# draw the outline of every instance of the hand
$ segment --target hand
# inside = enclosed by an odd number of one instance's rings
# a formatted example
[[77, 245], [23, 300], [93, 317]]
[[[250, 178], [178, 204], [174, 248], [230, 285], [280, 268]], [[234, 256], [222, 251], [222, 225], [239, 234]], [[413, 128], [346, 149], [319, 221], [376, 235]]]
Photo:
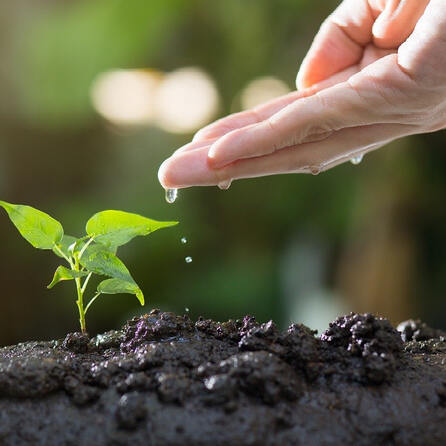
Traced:
[[254, 109], [228, 116], [200, 130], [192, 142], [178, 150], [160, 166], [159, 179], [164, 187], [179, 188], [197, 185], [228, 185], [234, 179], [285, 173], [308, 172], [317, 173], [378, 148], [393, 140], [408, 135], [435, 131], [446, 127], [446, 8], [443, 0], [344, 0], [334, 13], [324, 22], [300, 68], [297, 78], [298, 91], [272, 101]]

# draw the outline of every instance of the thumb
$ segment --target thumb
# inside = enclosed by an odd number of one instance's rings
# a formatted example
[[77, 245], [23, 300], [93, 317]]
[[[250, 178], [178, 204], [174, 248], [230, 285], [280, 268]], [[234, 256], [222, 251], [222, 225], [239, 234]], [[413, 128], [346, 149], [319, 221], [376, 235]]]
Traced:
[[296, 85], [299, 90], [310, 87], [359, 62], [363, 53], [363, 47], [372, 40], [372, 28], [374, 19], [367, 0], [344, 0], [341, 4], [327, 19], [322, 25], [313, 42], [310, 49], [301, 66], [297, 76]]
[[383, 11], [376, 20], [373, 26], [372, 32], [375, 45], [381, 48], [398, 48], [412, 33], [416, 24], [424, 12], [430, 0], [389, 0], [386, 5]]

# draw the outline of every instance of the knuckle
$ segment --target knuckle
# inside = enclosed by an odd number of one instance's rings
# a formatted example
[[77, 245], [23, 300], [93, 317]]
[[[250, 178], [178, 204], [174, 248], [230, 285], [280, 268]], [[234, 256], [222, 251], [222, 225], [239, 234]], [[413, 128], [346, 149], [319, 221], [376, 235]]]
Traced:
[[428, 119], [433, 110], [445, 99], [441, 95], [435, 94], [429, 89], [419, 83], [415, 80], [402, 69], [395, 71], [385, 72], [378, 74], [368, 74], [362, 77], [359, 84], [350, 81], [347, 81], [351, 88], [362, 100], [367, 105], [370, 115], [375, 115], [377, 119], [386, 119], [387, 121], [412, 124]]
[[340, 128], [339, 113], [337, 106], [324, 96], [321, 92], [317, 92], [313, 96], [301, 98], [298, 105], [302, 112], [296, 115], [296, 121], [294, 124], [295, 129], [290, 138], [287, 145], [295, 145], [322, 140], [328, 137]]
[[269, 154], [273, 153], [277, 151], [282, 147], [283, 147], [282, 142], [284, 141], [279, 141], [278, 135], [280, 134], [280, 130], [278, 128], [279, 125], [277, 120], [271, 117], [265, 121], [265, 123], [267, 130], [271, 136], [271, 144], [263, 150], [264, 154]]
[[338, 116], [339, 112], [338, 108], [320, 92], [317, 92], [313, 98], [307, 98], [313, 102], [311, 107], [312, 113], [305, 118], [305, 123], [302, 128], [300, 142], [308, 142], [319, 141], [326, 138], [340, 128], [339, 120]]
[[422, 50], [415, 51], [411, 50], [411, 45], [407, 42], [401, 46], [398, 53], [403, 62], [404, 70], [413, 80], [419, 84], [429, 88], [435, 88], [439, 86], [444, 86], [446, 81], [446, 37], [444, 31], [446, 24], [442, 28], [438, 27], [436, 30], [426, 29], [423, 38], [421, 40], [423, 46]]
[[333, 135], [334, 131], [332, 130], [325, 130], [322, 128], [317, 128], [305, 137], [302, 141], [302, 143], [306, 143], [319, 142], [324, 140]]
[[272, 133], [274, 134], [277, 132], [278, 120], [278, 119], [273, 116], [265, 120], [265, 124]]

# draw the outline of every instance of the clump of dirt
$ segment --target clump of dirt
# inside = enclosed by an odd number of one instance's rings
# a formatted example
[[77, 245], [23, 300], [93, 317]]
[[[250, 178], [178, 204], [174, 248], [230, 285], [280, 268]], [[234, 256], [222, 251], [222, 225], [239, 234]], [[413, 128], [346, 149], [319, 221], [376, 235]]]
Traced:
[[[322, 334], [321, 339], [331, 346], [341, 348], [341, 353], [346, 350], [351, 354], [344, 359], [348, 365], [344, 375], [362, 382], [380, 384], [391, 379], [395, 372], [403, 347], [403, 343], [400, 333], [392, 327], [388, 320], [370, 315], [351, 314], [339, 318], [330, 324], [328, 329]], [[325, 358], [325, 362], [339, 362], [339, 352], [329, 349]], [[332, 356], [332, 361], [328, 360]]]
[[368, 314], [349, 314], [334, 321], [320, 337], [305, 325], [293, 324], [285, 331], [280, 331], [273, 322], [259, 323], [251, 316], [221, 323], [201, 318], [194, 323], [188, 317], [154, 310], [145, 316], [128, 321], [122, 330], [106, 332], [91, 339], [79, 333], [71, 333], [62, 341], [24, 343], [0, 349], [0, 445], [48, 445], [73, 444], [118, 445], [299, 445], [411, 445], [416, 444], [443, 445], [446, 437], [446, 340], [443, 333], [417, 321], [406, 321], [395, 330], [387, 320]]
[[436, 329], [430, 327], [425, 323], [419, 320], [420, 319], [414, 320], [411, 319], [403, 322], [398, 325], [397, 329], [401, 334], [402, 339], [404, 342], [417, 341], [425, 341], [438, 338], [444, 340], [446, 337], [446, 332]]

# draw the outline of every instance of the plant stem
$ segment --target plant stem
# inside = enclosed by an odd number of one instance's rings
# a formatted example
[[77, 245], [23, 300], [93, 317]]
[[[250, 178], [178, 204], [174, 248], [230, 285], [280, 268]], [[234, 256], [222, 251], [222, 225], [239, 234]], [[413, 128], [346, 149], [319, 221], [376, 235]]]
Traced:
[[74, 280], [76, 281], [76, 285], [78, 297], [78, 300], [76, 301], [79, 311], [79, 319], [82, 333], [86, 333], [85, 310], [84, 312], [83, 303], [83, 294], [81, 288], [80, 281], [79, 277]]
[[79, 261], [81, 259], [84, 253], [88, 247], [93, 241], [93, 238], [89, 238], [91, 239], [86, 243], [85, 244], [80, 251], [78, 257]]
[[74, 265], [71, 259], [64, 254], [60, 248], [56, 245], [54, 246], [54, 250], [58, 252], [69, 264], [72, 269], [74, 266]]
[[[81, 284], [81, 279], [79, 278], [75, 278], [76, 287], [77, 293], [77, 297], [78, 297], [76, 302], [79, 312], [79, 319], [82, 333], [86, 333], [85, 310], [84, 311], [83, 296], [84, 290]], [[79, 271], [79, 260], [75, 257], [75, 262], [73, 266], [73, 270], [75, 271]]]
[[93, 273], [91, 271], [85, 279], [81, 289], [82, 293], [84, 293], [88, 284], [89, 281]]
[[95, 294], [95, 295], [90, 301], [87, 305], [85, 309], [85, 315], [92, 304], [92, 303], [102, 294], [98, 292], [98, 293]]
[[[85, 311], [83, 301], [83, 295], [85, 291], [86, 287], [91, 276], [91, 272], [86, 278], [82, 286], [80, 278], [75, 278], [76, 287], [77, 293], [77, 299], [76, 304], [78, 308], [79, 314], [79, 320], [81, 328], [82, 333], [86, 333]], [[80, 268], [79, 260], [77, 257], [71, 258], [65, 255], [59, 247], [55, 245], [54, 249], [68, 262], [72, 270], [79, 272]], [[88, 246], [89, 243], [85, 244]]]

